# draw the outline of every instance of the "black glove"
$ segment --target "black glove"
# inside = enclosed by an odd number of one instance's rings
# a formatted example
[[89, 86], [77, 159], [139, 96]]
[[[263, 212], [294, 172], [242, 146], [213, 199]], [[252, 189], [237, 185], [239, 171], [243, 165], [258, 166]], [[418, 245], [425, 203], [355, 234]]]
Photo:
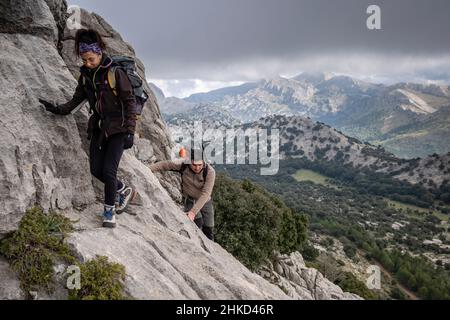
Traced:
[[43, 106], [44, 104], [45, 109], [50, 112], [56, 114], [61, 114], [61, 112], [58, 106], [55, 106], [49, 102], [46, 101], [42, 99], [39, 99], [39, 101]]
[[134, 134], [128, 133], [127, 133], [124, 139], [124, 150], [129, 149], [133, 146], [134, 142]]

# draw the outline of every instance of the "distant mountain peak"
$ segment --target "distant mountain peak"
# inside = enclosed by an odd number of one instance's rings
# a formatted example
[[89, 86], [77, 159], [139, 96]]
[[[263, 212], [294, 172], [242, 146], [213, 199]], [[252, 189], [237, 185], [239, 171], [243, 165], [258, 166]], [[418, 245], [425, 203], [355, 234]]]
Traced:
[[306, 82], [314, 84], [317, 84], [321, 82], [329, 80], [335, 76], [333, 73], [327, 72], [304, 72], [291, 79], [293, 79], [302, 82]]
[[148, 82], [149, 85], [158, 100], [158, 101], [167, 97], [165, 95], [163, 91], [163, 90], [153, 83], [152, 82]]
[[421, 97], [414, 93], [410, 91], [403, 89], [396, 89], [395, 92], [397, 92], [404, 96], [407, 100], [407, 102], [409, 103], [400, 105], [403, 110], [409, 110], [416, 113], [425, 114], [433, 113], [437, 110], [436, 109], [432, 107], [424, 100]]

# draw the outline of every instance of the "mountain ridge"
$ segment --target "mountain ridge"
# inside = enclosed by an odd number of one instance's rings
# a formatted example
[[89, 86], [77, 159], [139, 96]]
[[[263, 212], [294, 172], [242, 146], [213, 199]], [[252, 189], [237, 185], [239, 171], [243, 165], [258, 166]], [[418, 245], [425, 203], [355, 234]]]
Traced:
[[[218, 89], [208, 93], [194, 94], [187, 98], [170, 101], [170, 108], [166, 106], [165, 100], [161, 101], [163, 114], [172, 113], [174, 106], [189, 103], [188, 111], [198, 104], [209, 104], [218, 110], [223, 110], [241, 122], [251, 122], [273, 114], [310, 117], [317, 121], [326, 123], [358, 139], [382, 146], [400, 157], [407, 158], [423, 157], [436, 153], [447, 153], [450, 149], [445, 136], [450, 133], [450, 122], [442, 122], [438, 129], [431, 120], [433, 114], [447, 108], [450, 103], [450, 87], [446, 85], [407, 83], [388, 85], [365, 82], [348, 76], [323, 73], [304, 73], [291, 78], [277, 77], [244, 84], [240, 86]], [[396, 140], [396, 130], [401, 127], [410, 135], [414, 135], [418, 127], [426, 127], [414, 140], [405, 140], [400, 137], [397, 146], [392, 142]], [[178, 108], [175, 113], [184, 113], [183, 108]], [[430, 145], [431, 139], [435, 142]]]

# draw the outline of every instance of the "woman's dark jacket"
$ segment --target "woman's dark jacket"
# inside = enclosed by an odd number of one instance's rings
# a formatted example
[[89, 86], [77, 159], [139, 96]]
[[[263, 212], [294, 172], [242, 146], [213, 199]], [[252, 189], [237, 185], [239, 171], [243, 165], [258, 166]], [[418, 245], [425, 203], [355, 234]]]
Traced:
[[114, 93], [108, 82], [108, 72], [113, 63], [112, 59], [104, 53], [99, 67], [93, 69], [89, 69], [83, 65], [80, 69], [80, 75], [74, 95], [70, 101], [57, 107], [60, 109], [61, 114], [68, 114], [87, 98], [90, 108], [94, 112], [89, 120], [88, 132], [91, 136], [94, 131], [101, 131], [107, 137], [117, 133], [129, 133], [134, 134], [136, 125], [136, 103], [131, 84], [125, 71], [117, 67], [115, 73], [117, 97]]

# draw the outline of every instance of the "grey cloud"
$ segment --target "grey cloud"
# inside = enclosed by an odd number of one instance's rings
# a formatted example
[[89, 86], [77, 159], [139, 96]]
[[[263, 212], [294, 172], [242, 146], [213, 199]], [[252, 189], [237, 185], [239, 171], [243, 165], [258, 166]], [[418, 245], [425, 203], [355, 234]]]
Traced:
[[[365, 65], [357, 65], [345, 57], [357, 55], [361, 63], [370, 63], [369, 58], [384, 59], [385, 66], [405, 55], [416, 61], [426, 56], [431, 66], [437, 64], [431, 61], [450, 53], [450, 42], [447, 35], [450, 30], [450, 2], [446, 0], [419, 1], [415, 0], [376, 1], [362, 0], [329, 1], [307, 0], [159, 0], [147, 1], [99, 0], [95, 1], [79, 0], [69, 0], [69, 4], [75, 4], [98, 13], [107, 19], [136, 49], [145, 62], [151, 77], [164, 79], [199, 78], [210, 80], [247, 80], [284, 72], [288, 68], [300, 71], [312, 67], [305, 62], [310, 61], [318, 68], [338, 69], [351, 74], [352, 66], [362, 70]], [[381, 6], [382, 30], [371, 31], [366, 28], [366, 9], [371, 3]], [[387, 72], [389, 68], [381, 68], [380, 73]], [[377, 61], [379, 67], [384, 64]]]

